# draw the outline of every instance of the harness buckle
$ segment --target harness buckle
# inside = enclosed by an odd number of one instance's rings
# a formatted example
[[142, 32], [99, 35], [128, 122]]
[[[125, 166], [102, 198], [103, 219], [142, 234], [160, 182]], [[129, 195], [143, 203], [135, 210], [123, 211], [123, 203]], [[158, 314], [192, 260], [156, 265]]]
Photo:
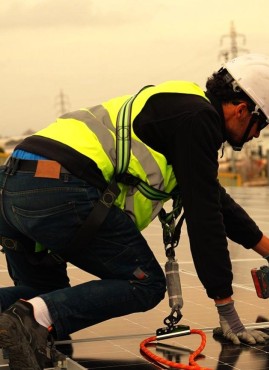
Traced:
[[21, 251], [23, 249], [21, 248], [20, 248], [17, 240], [13, 239], [8, 237], [0, 236], [0, 242], [1, 246], [11, 250], [17, 251]]

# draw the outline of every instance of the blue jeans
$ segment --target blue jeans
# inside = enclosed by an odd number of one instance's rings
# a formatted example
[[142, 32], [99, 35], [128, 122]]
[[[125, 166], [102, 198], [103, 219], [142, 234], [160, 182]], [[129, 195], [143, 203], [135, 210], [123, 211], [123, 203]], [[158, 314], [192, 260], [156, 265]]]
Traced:
[[[50, 312], [57, 335], [60, 338], [79, 330], [114, 317], [149, 310], [158, 304], [164, 297], [166, 286], [164, 274], [161, 268], [144, 238], [128, 215], [114, 205], [94, 238], [90, 235], [82, 250], [74, 251], [69, 260], [75, 266], [96, 276], [96, 279], [71, 287], [66, 287], [39, 295], [46, 303]], [[53, 252], [61, 254], [91, 211], [96, 201], [100, 196], [99, 190], [80, 179], [70, 174], [61, 174], [60, 179], [53, 179], [34, 177], [34, 173], [19, 171], [12, 175], [5, 174], [4, 170], [0, 170], [0, 188], [3, 188], [1, 214], [6, 223], [0, 223], [0, 234], [9, 237], [23, 241], [24, 239], [37, 241]], [[39, 278], [37, 270], [32, 277], [32, 282]], [[48, 270], [47, 277], [43, 276], [45, 286], [51, 270]], [[21, 267], [15, 266], [20, 271]]]
[[[9, 274], [13, 280], [14, 286], [0, 288], [0, 312], [4, 311], [11, 305], [21, 298], [27, 300], [44, 293], [70, 286], [66, 268], [66, 263], [51, 266], [49, 269], [36, 261], [37, 263], [33, 264], [33, 261], [28, 259], [28, 255], [22, 252], [17, 252], [3, 247], [6, 256]], [[4, 225], [5, 223], [2, 219], [0, 213], [0, 229], [2, 233], [6, 232]]]

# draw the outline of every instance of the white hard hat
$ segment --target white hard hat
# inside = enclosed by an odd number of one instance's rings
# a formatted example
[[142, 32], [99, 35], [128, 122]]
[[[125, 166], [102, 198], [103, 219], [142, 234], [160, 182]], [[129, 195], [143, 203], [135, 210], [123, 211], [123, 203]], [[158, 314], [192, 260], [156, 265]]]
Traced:
[[256, 105], [255, 110], [256, 112], [259, 108], [263, 112], [267, 120], [269, 120], [269, 56], [264, 55], [260, 54], [247, 54], [235, 58], [227, 62], [224, 67], [235, 80], [233, 84], [236, 91], [236, 85], [244, 91]]

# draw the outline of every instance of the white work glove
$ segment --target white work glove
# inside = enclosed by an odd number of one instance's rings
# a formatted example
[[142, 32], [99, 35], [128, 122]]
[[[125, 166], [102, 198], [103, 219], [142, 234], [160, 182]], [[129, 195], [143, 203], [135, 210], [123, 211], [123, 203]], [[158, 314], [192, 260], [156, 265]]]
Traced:
[[239, 318], [239, 317], [234, 307], [234, 302], [232, 301], [225, 304], [216, 304], [217, 309], [219, 314], [221, 329], [223, 336], [227, 339], [233, 342], [233, 344], [240, 344], [241, 341], [249, 344], [264, 343], [269, 336], [263, 332], [258, 330], [246, 330]]

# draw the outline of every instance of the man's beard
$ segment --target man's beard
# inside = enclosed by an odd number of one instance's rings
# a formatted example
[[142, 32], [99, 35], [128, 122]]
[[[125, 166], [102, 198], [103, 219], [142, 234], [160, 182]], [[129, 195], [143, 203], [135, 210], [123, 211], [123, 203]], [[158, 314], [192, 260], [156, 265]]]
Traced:
[[227, 141], [230, 145], [232, 147], [241, 147], [245, 144], [241, 142], [243, 141], [241, 140], [233, 140], [231, 137], [227, 136]]
[[234, 140], [233, 137], [232, 139], [228, 133], [226, 136], [226, 140], [232, 148], [232, 149], [236, 151], [240, 151], [244, 145], [247, 141], [251, 140], [252, 139], [246, 140], [243, 141], [243, 138], [242, 138], [238, 140]]

